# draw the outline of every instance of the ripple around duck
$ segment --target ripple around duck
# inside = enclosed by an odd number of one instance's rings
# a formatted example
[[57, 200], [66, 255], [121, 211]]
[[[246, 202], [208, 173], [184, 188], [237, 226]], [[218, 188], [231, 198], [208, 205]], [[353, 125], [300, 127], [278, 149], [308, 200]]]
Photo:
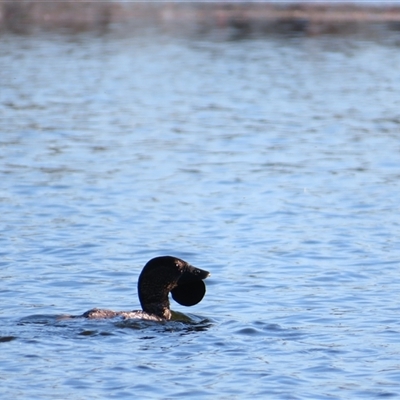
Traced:
[[[25, 328], [21, 333], [20, 339], [24, 339], [24, 333], [35, 331], [46, 333], [46, 327], [48, 332], [58, 333], [62, 336], [66, 335], [70, 337], [112, 336], [119, 335], [126, 329], [137, 331], [140, 333], [144, 332], [146, 335], [139, 338], [146, 340], [155, 338], [164, 333], [177, 333], [181, 335], [205, 331], [212, 327], [213, 323], [211, 320], [198, 317], [193, 315], [187, 316], [181, 313], [174, 313], [176, 319], [167, 323], [163, 322], [157, 322], [137, 319], [123, 319], [117, 318], [102, 320], [88, 320], [84, 318], [72, 318], [68, 316], [52, 315], [33, 315], [25, 317], [17, 321], [14, 327], [23, 327]], [[1, 341], [8, 341], [15, 340], [18, 336], [4, 336]]]

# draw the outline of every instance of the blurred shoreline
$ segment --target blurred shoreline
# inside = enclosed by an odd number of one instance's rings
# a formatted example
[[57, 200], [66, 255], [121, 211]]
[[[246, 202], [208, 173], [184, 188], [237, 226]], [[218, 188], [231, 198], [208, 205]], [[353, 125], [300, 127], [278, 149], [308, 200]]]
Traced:
[[400, 4], [378, 3], [292, 3], [216, 2], [211, 3], [199, 2], [176, 3], [170, 2], [158, 2], [154, 3], [106, 1], [90, 2], [81, 0], [52, 2], [27, 0], [7, 0], [0, 3], [0, 32], [28, 33], [35, 29], [48, 30], [67, 29], [75, 31], [105, 29], [115, 25], [134, 28], [154, 26], [172, 29], [194, 29], [233, 28], [241, 30], [285, 30], [301, 32], [310, 35], [355, 31], [379, 24], [394, 30], [400, 30]]

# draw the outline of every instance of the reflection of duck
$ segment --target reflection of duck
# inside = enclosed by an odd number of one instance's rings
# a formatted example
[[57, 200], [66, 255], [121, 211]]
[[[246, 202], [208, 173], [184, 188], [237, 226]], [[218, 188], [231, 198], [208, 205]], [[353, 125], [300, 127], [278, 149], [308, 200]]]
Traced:
[[118, 316], [125, 318], [135, 318], [158, 321], [171, 320], [171, 314], [168, 296], [170, 291], [173, 299], [181, 305], [192, 306], [200, 302], [204, 296], [206, 290], [203, 280], [207, 278], [210, 274], [209, 272], [192, 266], [179, 258], [168, 256], [152, 258], [144, 267], [139, 277], [138, 284], [138, 292], [139, 298], [143, 311], [115, 311], [99, 309], [92, 309], [82, 314], [82, 317], [93, 319], [108, 318], [112, 318]]

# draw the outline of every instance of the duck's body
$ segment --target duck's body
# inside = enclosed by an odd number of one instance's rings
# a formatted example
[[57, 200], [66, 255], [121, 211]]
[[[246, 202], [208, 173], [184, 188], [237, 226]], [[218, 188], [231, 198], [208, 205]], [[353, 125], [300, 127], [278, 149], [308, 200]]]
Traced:
[[147, 263], [140, 274], [138, 282], [138, 292], [139, 298], [143, 311], [114, 311], [106, 309], [99, 309], [95, 308], [88, 311], [80, 316], [91, 319], [100, 319], [120, 317], [124, 319], [132, 319], [130, 318], [157, 321], [171, 320], [171, 313], [168, 295], [171, 292], [173, 299], [182, 305], [191, 306], [196, 304], [201, 301], [205, 293], [205, 285], [203, 281], [210, 275], [208, 271], [202, 270], [194, 267], [179, 258], [168, 256], [154, 258]]
[[113, 311], [111, 310], [94, 308], [82, 314], [82, 318], [83, 317], [90, 319], [106, 319], [119, 317], [123, 319], [138, 319], [154, 321], [162, 321], [166, 319], [157, 316], [153, 314], [149, 314], [143, 311], [138, 310], [132, 311]]

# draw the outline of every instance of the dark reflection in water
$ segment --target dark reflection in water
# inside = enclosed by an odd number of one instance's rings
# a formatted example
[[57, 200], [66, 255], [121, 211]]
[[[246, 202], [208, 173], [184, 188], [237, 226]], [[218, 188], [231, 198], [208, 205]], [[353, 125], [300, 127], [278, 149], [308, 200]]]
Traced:
[[11, 341], [17, 339], [16, 337], [12, 336], [1, 336], [0, 339], [0, 343], [10, 342]]

